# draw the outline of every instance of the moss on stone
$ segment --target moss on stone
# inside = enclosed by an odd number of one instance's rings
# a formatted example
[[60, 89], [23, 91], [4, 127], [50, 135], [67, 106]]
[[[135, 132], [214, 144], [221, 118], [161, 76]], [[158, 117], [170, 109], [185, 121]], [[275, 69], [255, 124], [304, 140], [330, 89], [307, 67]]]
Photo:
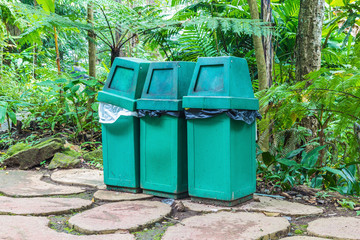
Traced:
[[89, 152], [83, 155], [85, 161], [98, 163], [102, 164], [103, 162], [103, 153], [101, 149], [97, 149], [99, 150], [95, 150], [91, 152]]
[[63, 153], [56, 153], [50, 163], [48, 167], [48, 169], [63, 168], [71, 168], [75, 167], [80, 164], [81, 160], [77, 157], [70, 156]]
[[81, 153], [75, 151], [73, 150], [67, 149], [63, 151], [62, 152], [62, 153], [67, 155], [70, 156], [75, 157], [77, 158], [81, 156]]
[[6, 154], [7, 156], [11, 156], [17, 153], [30, 148], [30, 146], [28, 144], [24, 143], [19, 143], [14, 145], [9, 148]]
[[65, 143], [66, 142], [62, 139], [58, 138], [53, 138], [46, 140], [37, 144], [32, 147], [35, 148], [41, 148], [47, 145], [51, 144], [55, 144], [61, 148], [63, 148], [63, 147]]

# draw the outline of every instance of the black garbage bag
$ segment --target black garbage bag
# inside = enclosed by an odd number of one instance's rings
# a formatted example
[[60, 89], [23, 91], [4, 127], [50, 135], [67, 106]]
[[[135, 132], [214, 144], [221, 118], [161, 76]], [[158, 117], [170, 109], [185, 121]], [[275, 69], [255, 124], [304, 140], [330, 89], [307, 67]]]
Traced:
[[258, 111], [254, 110], [249, 110], [227, 109], [187, 109], [189, 110], [185, 110], [185, 118], [189, 120], [190, 119], [204, 119], [214, 117], [223, 113], [226, 113], [227, 116], [234, 120], [244, 121], [244, 122], [248, 124], [252, 124], [256, 119], [256, 118], [261, 119], [262, 117]]
[[161, 117], [163, 115], [167, 115], [180, 118], [180, 117], [184, 117], [184, 112], [182, 111], [176, 111], [158, 110], [147, 110], [142, 109], [138, 110], [138, 116], [139, 118], [144, 117], [147, 115], [150, 117]]

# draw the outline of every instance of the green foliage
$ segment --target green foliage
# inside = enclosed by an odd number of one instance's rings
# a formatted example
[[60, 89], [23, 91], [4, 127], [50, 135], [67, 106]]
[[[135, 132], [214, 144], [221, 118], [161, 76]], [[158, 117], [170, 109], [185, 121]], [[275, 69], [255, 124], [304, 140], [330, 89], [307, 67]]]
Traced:
[[353, 210], [355, 208], [356, 204], [356, 203], [350, 200], [346, 199], [342, 199], [340, 202], [338, 199], [338, 203], [344, 208], [347, 208], [351, 210]]
[[42, 7], [46, 12], [55, 12], [55, 0], [36, 0]]
[[[358, 59], [358, 44], [356, 44], [351, 55], [346, 60], [353, 64], [333, 69], [323, 68], [316, 72], [309, 74], [307, 80], [293, 84], [276, 84], [266, 91], [257, 93], [261, 105], [265, 110], [265, 114], [274, 120], [273, 141], [269, 153], [263, 153], [264, 164], [268, 167], [267, 162], [270, 155], [272, 160], [277, 163], [278, 168], [262, 168], [263, 172], [270, 175], [274, 173], [277, 177], [279, 184], [288, 189], [292, 184], [306, 183], [314, 187], [320, 187], [324, 189], [332, 189], [344, 194], [360, 194], [358, 177], [359, 175], [358, 166], [360, 158], [360, 129], [359, 125], [360, 115], [360, 77]], [[292, 149], [294, 154], [298, 151], [304, 151], [304, 147], [310, 150], [307, 154], [294, 159], [284, 158]], [[305, 124], [304, 119], [310, 120], [310, 124]], [[297, 146], [305, 145], [297, 150]]]

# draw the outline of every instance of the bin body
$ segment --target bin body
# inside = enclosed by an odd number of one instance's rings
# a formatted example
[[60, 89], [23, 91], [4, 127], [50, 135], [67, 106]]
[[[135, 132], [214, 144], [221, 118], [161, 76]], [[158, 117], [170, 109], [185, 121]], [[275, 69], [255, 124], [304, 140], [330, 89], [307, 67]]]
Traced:
[[157, 196], [177, 199], [187, 196], [187, 155], [186, 124], [182, 111], [182, 96], [187, 92], [195, 65], [194, 63], [184, 62], [164, 62], [160, 63], [151, 63], [141, 98], [138, 102], [138, 109], [149, 110], [169, 111], [181, 114], [179, 117], [164, 114], [159, 117], [155, 117], [145, 116], [140, 119], [140, 144], [141, 148], [140, 165], [140, 170], [141, 174], [140, 181], [143, 192]]
[[[188, 143], [188, 168], [189, 194], [194, 201], [208, 202], [219, 205], [232, 206], [252, 198], [256, 188], [255, 122], [248, 124], [243, 121], [234, 120], [224, 113], [208, 118], [187, 119]], [[220, 57], [218, 58], [199, 58], [194, 73], [188, 94], [183, 98], [183, 107], [200, 111], [204, 109], [233, 109], [254, 111], [259, 109], [258, 100], [254, 96], [246, 60], [234, 57]]]
[[111, 189], [132, 192], [139, 192], [140, 183], [139, 168], [139, 119], [131, 116], [121, 116], [114, 124], [102, 124], [103, 154], [104, 182], [110, 190]]
[[[140, 168], [139, 164], [140, 158], [140, 123], [138, 118], [134, 116], [128, 116], [124, 115], [119, 117], [114, 123], [110, 123], [102, 124], [103, 157], [104, 175], [104, 181], [108, 189], [129, 192], [140, 192]], [[141, 94], [150, 62], [145, 60], [133, 58], [116, 58], [113, 64], [109, 75], [104, 87], [103, 91], [99, 92], [98, 101], [107, 103], [121, 107], [129, 111], [136, 111], [136, 103]]]
[[187, 156], [186, 125], [185, 118], [178, 118], [171, 116], [164, 115], [159, 118], [154, 118], [147, 116], [141, 119], [141, 187], [146, 193], [162, 197], [173, 198], [179, 198], [187, 196]]
[[255, 123], [249, 125], [241, 121], [237, 121], [230, 118], [224, 113], [213, 118], [188, 120], [188, 158], [189, 180], [189, 195], [194, 197], [218, 200], [223, 201], [224, 205], [231, 205], [238, 200], [250, 195], [255, 192], [256, 186], [255, 138]]

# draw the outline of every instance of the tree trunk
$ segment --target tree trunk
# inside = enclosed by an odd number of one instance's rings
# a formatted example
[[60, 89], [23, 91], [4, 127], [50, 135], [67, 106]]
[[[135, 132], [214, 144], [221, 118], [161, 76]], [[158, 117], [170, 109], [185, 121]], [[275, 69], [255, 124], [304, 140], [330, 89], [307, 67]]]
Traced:
[[[93, 30], [89, 30], [91, 31], [88, 31], [88, 35], [89, 39], [88, 40], [88, 45], [89, 63], [89, 76], [92, 78], [96, 78], [96, 40], [95, 35]], [[93, 15], [93, 8], [92, 4], [88, 4], [87, 9], [87, 22], [93, 25], [94, 16]]]
[[301, 0], [300, 5], [300, 10], [299, 15], [297, 35], [296, 64], [296, 81], [300, 81], [304, 80], [304, 76], [313, 71], [318, 70], [321, 66], [321, 46], [322, 30], [324, 14], [324, 0]]
[[[260, 91], [266, 89], [269, 84], [267, 81], [267, 75], [266, 64], [264, 54], [263, 46], [261, 37], [260, 37], [253, 35], [253, 39], [255, 51], [258, 73], [259, 89]], [[259, 12], [257, 2], [256, 0], [248, 0], [248, 2], [250, 9], [252, 19], [259, 19]]]
[[[95, 34], [93, 30], [89, 30], [88, 33], [88, 43], [89, 73], [89, 79], [96, 79], [96, 38]], [[87, 22], [91, 24], [93, 26], [94, 17], [93, 14], [93, 6], [90, 2], [87, 6]], [[93, 112], [92, 106], [95, 101], [95, 95], [90, 95], [88, 100], [87, 103], [87, 111], [89, 112]], [[86, 122], [90, 122], [94, 119], [90, 118], [86, 118]], [[95, 87], [89, 87], [90, 91], [95, 91]], [[93, 133], [92, 131], [92, 135], [93, 137]]]
[[[266, 65], [262, 40], [262, 38], [255, 35], [253, 35], [253, 40], [254, 44], [256, 61], [257, 63], [258, 73], [259, 91], [263, 90], [269, 87], [269, 83], [268, 81]], [[259, 19], [259, 12], [257, 2], [256, 0], [248, 0], [249, 5], [252, 19]], [[258, 141], [260, 149], [264, 152], [269, 151], [269, 134], [266, 134], [262, 139], [262, 141]], [[269, 119], [263, 119], [259, 124], [259, 130], [265, 133], [269, 131], [269, 123], [270, 125]], [[260, 109], [260, 114], [264, 115], [264, 108]]]
[[[272, 35], [270, 34], [267, 36], [263, 36], [262, 38], [262, 42], [264, 51], [264, 55], [266, 67], [266, 75], [267, 79], [266, 83], [268, 84], [267, 87], [271, 87], [272, 83], [272, 79], [273, 63], [274, 57], [273, 50]], [[272, 13], [271, 4], [270, 0], [261, 0], [261, 18], [263, 22], [267, 22], [271, 23], [272, 21]]]
[[56, 29], [54, 26], [54, 34], [55, 42], [56, 56], [56, 60], [58, 72], [59, 76], [61, 72], [60, 60], [60, 57], [58, 45], [58, 38]]

